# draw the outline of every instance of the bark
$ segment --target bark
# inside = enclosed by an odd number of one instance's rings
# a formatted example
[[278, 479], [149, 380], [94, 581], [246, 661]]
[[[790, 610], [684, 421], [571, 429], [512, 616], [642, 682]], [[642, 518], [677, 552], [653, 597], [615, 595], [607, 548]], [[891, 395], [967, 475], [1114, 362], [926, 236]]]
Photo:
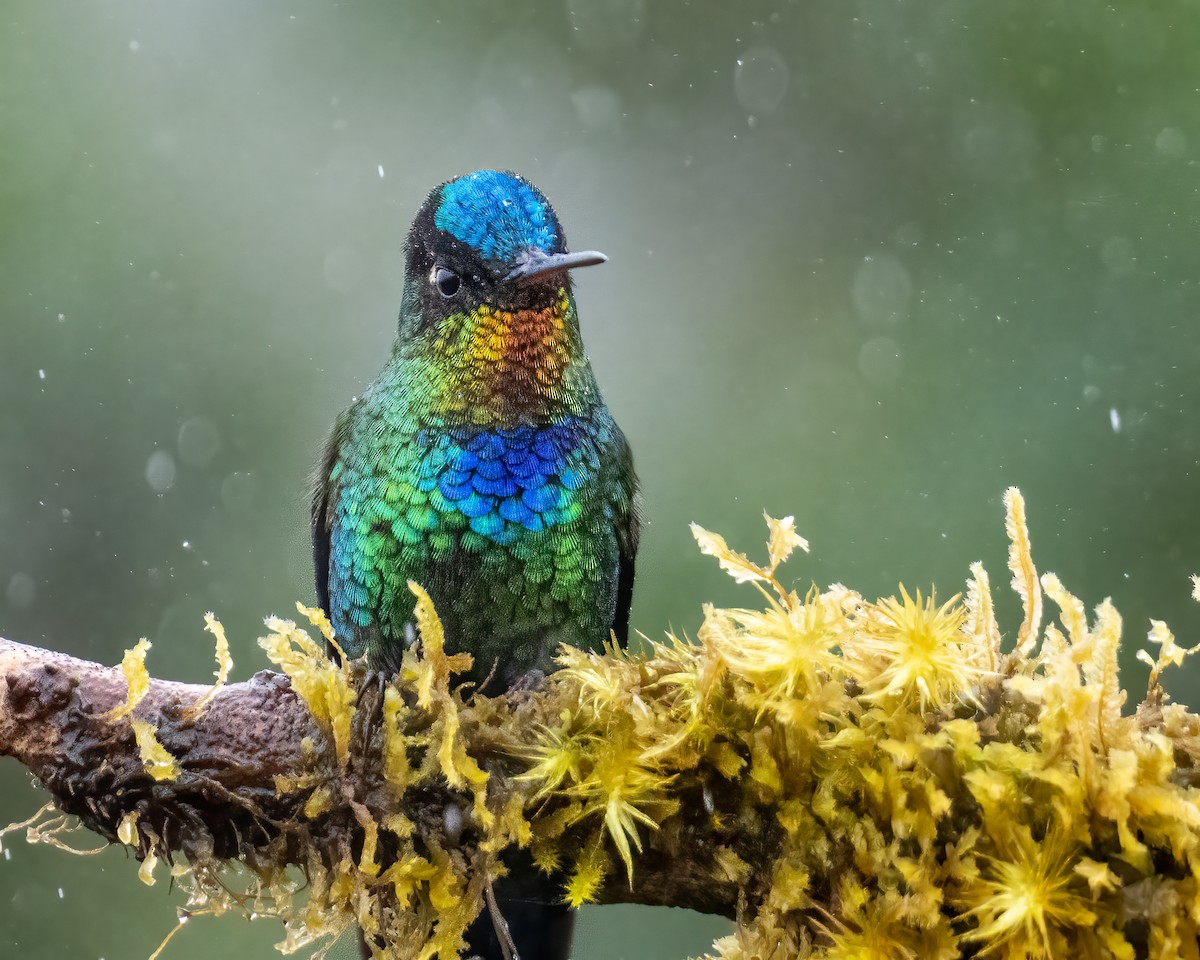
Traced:
[[[267, 672], [222, 688], [198, 717], [190, 710], [210, 688], [155, 679], [133, 715], [155, 725], [160, 742], [177, 759], [181, 772], [175, 780], [157, 781], [146, 772], [129, 721], [106, 715], [126, 701], [127, 682], [119, 669], [0, 639], [0, 754], [14, 757], [35, 775], [61, 811], [77, 816], [87, 828], [114, 842], [123, 817], [138, 814], [138, 858], [148, 854], [148, 836], [153, 835], [158, 856], [178, 851], [189, 855], [304, 864], [313, 852], [334, 841], [340, 831], [359, 829], [350, 804], [308, 820], [303, 812], [311, 790], [277, 791], [276, 778], [297, 773], [306, 755], [332, 756], [326, 737], [284, 675]], [[622, 871], [612, 873], [598, 893], [597, 902], [678, 906], [734, 917], [740, 890], [761, 885], [713, 873], [717, 847], [734, 844], [747, 863], [769, 863], [770, 830], [760, 824], [739, 823], [723, 832], [712, 829], [710, 809], [721, 800], [683, 782], [677, 795], [684, 803], [667, 828], [649, 834], [631, 885]], [[469, 810], [469, 801], [443, 785], [405, 791], [402, 809], [422, 835], [448, 850], [470, 839], [452, 826], [447, 809]], [[490, 774], [489, 791], [509, 791], [519, 767], [510, 757], [482, 744], [470, 750]], [[379, 685], [362, 684], [354, 737], [369, 738], [379, 715]], [[524, 893], [533, 900], [560, 901], [563, 878], [525, 873], [531, 877]], [[361, 788], [352, 799], [372, 812], [383, 803], [377, 776], [364, 769]], [[534, 715], [537, 694], [511, 693], [515, 719]], [[387, 849], [380, 850], [382, 868], [387, 868]]]

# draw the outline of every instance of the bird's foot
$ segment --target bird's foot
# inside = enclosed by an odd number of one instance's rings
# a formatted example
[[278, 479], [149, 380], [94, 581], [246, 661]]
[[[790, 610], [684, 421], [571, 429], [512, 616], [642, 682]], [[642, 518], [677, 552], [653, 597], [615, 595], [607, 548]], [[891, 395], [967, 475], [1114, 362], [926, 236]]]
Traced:
[[517, 676], [509, 687], [510, 692], [538, 693], [545, 689], [547, 676], [545, 672], [537, 668], [533, 668]]

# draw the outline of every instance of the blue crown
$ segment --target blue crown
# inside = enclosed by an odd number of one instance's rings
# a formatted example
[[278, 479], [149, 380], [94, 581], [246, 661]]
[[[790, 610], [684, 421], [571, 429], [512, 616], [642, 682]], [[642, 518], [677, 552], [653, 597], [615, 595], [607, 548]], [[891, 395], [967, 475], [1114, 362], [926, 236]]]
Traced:
[[485, 260], [511, 261], [522, 249], [533, 247], [549, 253], [562, 251], [561, 231], [556, 215], [544, 195], [529, 182], [513, 173], [483, 170], [465, 175], [444, 185], [434, 219], [436, 226], [474, 249]]

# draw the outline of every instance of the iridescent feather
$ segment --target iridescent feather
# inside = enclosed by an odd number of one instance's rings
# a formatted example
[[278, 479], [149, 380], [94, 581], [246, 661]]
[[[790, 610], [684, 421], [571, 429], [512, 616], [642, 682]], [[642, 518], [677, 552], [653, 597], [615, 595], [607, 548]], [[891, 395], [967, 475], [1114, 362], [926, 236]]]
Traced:
[[[411, 634], [412, 597], [405, 584], [415, 579], [429, 591], [446, 625], [449, 646], [476, 658], [470, 679], [508, 685], [532, 670], [550, 671], [560, 642], [596, 649], [613, 633], [625, 641], [637, 538], [634, 474], [627, 444], [604, 403], [582, 346], [573, 296], [565, 268], [509, 280], [512, 271], [531, 256], [565, 254], [565, 237], [551, 206], [534, 186], [513, 174], [482, 170], [443, 185], [431, 193], [410, 230], [398, 339], [383, 372], [338, 422], [320, 472], [312, 516], [318, 592], [344, 649], [382, 669], [394, 669]], [[459, 284], [449, 297], [438, 285], [439, 270], [452, 273]]]

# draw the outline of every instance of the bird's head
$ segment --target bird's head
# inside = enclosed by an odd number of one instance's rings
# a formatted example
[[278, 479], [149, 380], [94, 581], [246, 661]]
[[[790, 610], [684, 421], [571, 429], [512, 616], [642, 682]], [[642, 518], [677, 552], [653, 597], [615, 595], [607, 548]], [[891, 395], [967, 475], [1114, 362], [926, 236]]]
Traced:
[[461, 404], [473, 406], [480, 417], [487, 406], [499, 419], [544, 409], [559, 402], [591, 377], [580, 339], [569, 277], [571, 269], [605, 262], [606, 256], [595, 251], [569, 252], [562, 227], [548, 200], [534, 185], [514, 173], [482, 169], [441, 185], [431, 193], [413, 221], [406, 243], [406, 275], [397, 348], [413, 359], [410, 368], [434, 368], [421, 376], [442, 409]]
[[549, 201], [532, 183], [514, 173], [482, 169], [441, 185], [431, 193], [412, 223], [406, 245], [406, 305], [410, 313], [419, 314], [421, 326], [436, 325], [445, 317], [474, 311], [480, 306], [512, 313], [550, 308], [570, 289], [568, 270], [605, 262], [606, 256], [595, 251], [568, 252], [562, 227]]

